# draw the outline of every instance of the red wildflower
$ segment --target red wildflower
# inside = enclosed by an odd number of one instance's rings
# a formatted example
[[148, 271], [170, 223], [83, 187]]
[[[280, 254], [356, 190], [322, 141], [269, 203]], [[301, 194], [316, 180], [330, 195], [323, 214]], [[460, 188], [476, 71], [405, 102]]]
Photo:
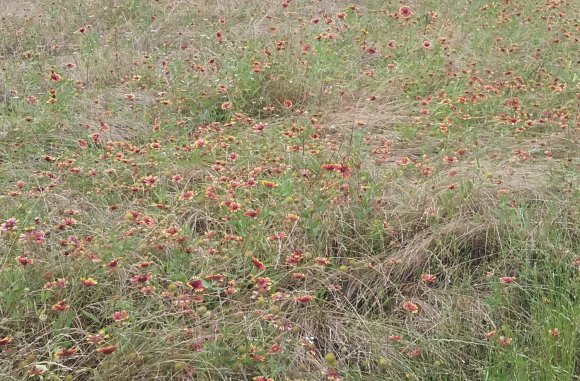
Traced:
[[253, 129], [259, 132], [260, 132], [264, 131], [267, 126], [267, 124], [263, 123], [258, 123], [253, 126]]
[[64, 312], [68, 310], [70, 307], [66, 302], [65, 300], [62, 300], [58, 302], [51, 307], [52, 310], [60, 312]]
[[53, 67], [51, 70], [50, 79], [54, 81], [61, 81], [62, 77], [57, 73], [55, 71]]
[[0, 346], [4, 346], [9, 344], [12, 343], [13, 339], [13, 337], [11, 336], [7, 336], [3, 338], [0, 338]]
[[103, 342], [104, 342], [105, 338], [103, 334], [97, 333], [99, 334], [89, 335], [88, 335], [86, 340], [91, 344], [99, 344]]
[[33, 377], [43, 375], [48, 369], [43, 365], [36, 366], [35, 364], [27, 373], [28, 376], [32, 378]]
[[402, 340], [402, 336], [398, 335], [390, 335], [389, 337], [388, 335], [388, 340], [392, 342], [400, 342]]
[[131, 279], [132, 282], [138, 284], [146, 283], [148, 281], [152, 279], [152, 274], [150, 273], [146, 273], [148, 274], [140, 274], [134, 275]]
[[292, 253], [292, 254], [286, 257], [285, 262], [287, 265], [292, 266], [296, 266], [301, 262], [304, 257], [304, 253], [301, 251], [297, 250], [293, 252]]
[[506, 276], [499, 278], [500, 283], [506, 284], [513, 283], [516, 279], [516, 277]]
[[417, 314], [419, 312], [419, 308], [416, 304], [409, 301], [407, 301], [402, 304], [403, 309], [404, 309], [408, 312], [409, 312], [413, 314]]
[[254, 257], [253, 256], [252, 261], [253, 264], [257, 269], [261, 270], [265, 270], [266, 268], [266, 267], [258, 258]]
[[81, 278], [81, 283], [86, 287], [91, 287], [97, 285], [98, 283], [95, 279], [91, 278]]
[[314, 296], [310, 295], [304, 295], [306, 296], [301, 296], [296, 298], [295, 300], [300, 303], [304, 303], [305, 304], [311, 302], [314, 298]]
[[513, 338], [507, 338], [503, 336], [500, 336], [499, 341], [501, 347], [510, 346], [512, 343]]
[[436, 276], [431, 274], [426, 273], [421, 276], [421, 280], [426, 283], [429, 284], [434, 284], [436, 281]]
[[411, 16], [412, 15], [411, 8], [408, 6], [403, 6], [399, 8], [399, 13], [402, 17], [407, 18]]
[[244, 213], [244, 217], [245, 216], [253, 218], [257, 217], [259, 214], [259, 212], [251, 209], [249, 209]]
[[21, 256], [14, 258], [23, 266], [25, 266], [33, 263], [33, 260], [29, 258], [25, 255], [21, 255]]
[[338, 169], [340, 165], [338, 164], [334, 164], [328, 163], [330, 164], [325, 164], [321, 165], [321, 168], [329, 171], [336, 170]]
[[[9, 218], [1, 225], [0, 226], [0, 231], [9, 231], [15, 229], [18, 221], [16, 218]], [[18, 188], [22, 188], [24, 185], [21, 187]]]
[[343, 178], [347, 178], [350, 177], [350, 167], [347, 165], [340, 164], [339, 168], [336, 170], [342, 174]]
[[58, 350], [55, 354], [55, 356], [60, 358], [65, 357], [70, 357], [77, 353], [79, 350], [80, 349], [75, 347], [73, 348], [62, 348]]
[[317, 265], [323, 266], [327, 266], [330, 262], [327, 258], [322, 257], [318, 257], [314, 259], [314, 260]]
[[259, 277], [255, 279], [255, 286], [257, 289], [259, 293], [263, 293], [271, 289], [271, 279], [267, 277]]
[[187, 284], [193, 291], [198, 292], [203, 292], [204, 290], [203, 283], [201, 279], [197, 278], [193, 278], [187, 282]]
[[493, 330], [485, 334], [485, 337], [488, 338], [492, 338], [496, 336], [497, 332], [496, 330]]
[[225, 278], [226, 277], [222, 274], [221, 274], [217, 273], [219, 274], [214, 274], [206, 275], [205, 278], [206, 280], [210, 280], [218, 282], [223, 282]]
[[[274, 381], [274, 379], [263, 376], [257, 376], [252, 379], [255, 381]], [[283, 3], [286, 4], [288, 3]]]
[[121, 258], [117, 258], [110, 261], [106, 264], [104, 265], [110, 269], [113, 269], [117, 267]]
[[340, 381], [341, 379], [340, 375], [336, 370], [332, 369], [328, 369], [325, 374], [328, 381]]
[[407, 353], [408, 357], [413, 358], [415, 358], [421, 355], [422, 351], [422, 349], [420, 348], [414, 348]]
[[283, 239], [287, 237], [287, 235], [283, 232], [279, 232], [269, 237], [268, 236], [268, 240], [273, 241], [278, 241]]
[[128, 319], [128, 312], [125, 310], [121, 310], [123, 311], [115, 311], [113, 314], [113, 319], [115, 322], [119, 322], [124, 321]]
[[268, 353], [273, 354], [280, 353], [282, 352], [282, 348], [281, 347], [278, 343], [273, 343], [268, 350]]
[[101, 347], [97, 349], [97, 352], [102, 353], [100, 354], [108, 355], [116, 351], [116, 347], [115, 345], [111, 345], [109, 346]]
[[155, 292], [155, 287], [151, 286], [145, 286], [140, 289], [140, 291], [145, 295], [153, 295]]
[[303, 280], [307, 277], [306, 276], [304, 273], [296, 272], [298, 273], [293, 273], [292, 276], [293, 279], [302, 280]]

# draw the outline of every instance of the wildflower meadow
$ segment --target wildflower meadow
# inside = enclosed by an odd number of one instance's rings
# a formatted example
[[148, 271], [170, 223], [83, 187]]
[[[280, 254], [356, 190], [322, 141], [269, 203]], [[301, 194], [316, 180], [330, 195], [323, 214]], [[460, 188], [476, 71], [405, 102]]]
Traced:
[[395, 380], [580, 381], [580, 74], [578, 2], [570, 0], [85, 0], [0, 0], [0, 381], [189, 381], [360, 381]]

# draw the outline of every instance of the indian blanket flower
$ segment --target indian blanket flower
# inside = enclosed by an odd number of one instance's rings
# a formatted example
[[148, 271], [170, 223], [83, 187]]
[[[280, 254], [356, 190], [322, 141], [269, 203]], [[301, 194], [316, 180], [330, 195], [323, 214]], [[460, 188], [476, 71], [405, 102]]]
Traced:
[[273, 235], [268, 237], [268, 240], [271, 241], [279, 241], [287, 237], [286, 233], [282, 232], [278, 232]]
[[13, 230], [17, 227], [18, 220], [15, 218], [13, 217], [8, 219], [1, 225], [0, 226], [0, 231], [4, 232], [8, 231]]
[[302, 261], [304, 257], [304, 253], [300, 250], [296, 250], [286, 257], [285, 260], [286, 265], [291, 266], [296, 266]]
[[405, 301], [402, 305], [403, 309], [413, 314], [417, 314], [419, 311], [419, 307], [414, 303], [409, 301]]
[[158, 179], [158, 177], [156, 176], [146, 176], [141, 179], [142, 183], [146, 185], [147, 186], [152, 187], [157, 183]]
[[70, 357], [76, 354], [79, 350], [80, 349], [76, 347], [72, 347], [70, 348], [60, 348], [55, 354], [55, 355], [57, 358], [61, 358]]
[[95, 279], [91, 278], [81, 278], [81, 283], [86, 287], [92, 287], [98, 284], [98, 283]]
[[15, 258], [17, 262], [18, 262], [23, 266], [29, 265], [33, 263], [33, 260], [29, 258], [25, 255], [22, 255]]
[[61, 300], [52, 306], [51, 309], [58, 312], [63, 312], [67, 311], [70, 307], [66, 302], [65, 300]]
[[97, 352], [106, 355], [112, 354], [116, 350], [116, 346], [115, 345], [111, 345], [109, 346], [99, 347], [97, 350]]
[[103, 334], [99, 333], [91, 335], [88, 335], [86, 339], [88, 343], [93, 344], [100, 344], [105, 341], [105, 337]]
[[251, 209], [250, 209], [245, 212], [244, 211], [244, 216], [252, 218], [256, 218], [259, 214], [259, 212]]
[[426, 283], [432, 285], [430, 284], [434, 284], [436, 281], [436, 276], [428, 273], [426, 273], [421, 276], [421, 280]]
[[46, 366], [42, 365], [34, 365], [27, 373], [28, 377], [32, 378], [34, 377], [43, 375], [48, 369]]
[[405, 5], [405, 6], [400, 7], [399, 11], [399, 15], [400, 15], [405, 18], [407, 18], [411, 16], [412, 14], [411, 9], [410, 7]]
[[295, 300], [300, 303], [306, 304], [310, 302], [314, 299], [314, 296], [310, 295], [303, 295], [305, 296], [296, 297], [296, 299]]
[[203, 285], [203, 281], [201, 279], [197, 278], [193, 278], [187, 282], [187, 285], [195, 292], [202, 292], [205, 290]]
[[388, 340], [392, 342], [401, 342], [402, 338], [402, 336], [398, 335], [390, 335], [389, 337], [388, 335]]
[[119, 311], [115, 311], [113, 314], [113, 319], [115, 322], [119, 322], [124, 321], [128, 319], [128, 313], [126, 310], [123, 310]]
[[253, 256], [252, 261], [253, 265], [259, 270], [263, 270], [262, 271], [266, 269], [266, 267], [258, 258], [254, 257]]
[[29, 230], [21, 235], [20, 238], [23, 241], [38, 244], [42, 244], [44, 243], [46, 238], [44, 232], [39, 230]]
[[341, 379], [340, 375], [336, 370], [332, 369], [327, 369], [327, 370], [325, 373], [326, 379], [330, 381], [341, 381]]
[[49, 289], [49, 290], [57, 287], [62, 288], [66, 286], [66, 279], [62, 278], [58, 278], [58, 279], [54, 281], [50, 281], [44, 284], [43, 289]]
[[499, 341], [500, 346], [503, 347], [510, 346], [512, 343], [513, 339], [508, 337], [500, 336]]
[[326, 266], [330, 264], [330, 261], [326, 258], [322, 257], [318, 257], [314, 259], [315, 263], [320, 266]]
[[408, 357], [410, 358], [414, 358], [419, 357], [422, 353], [422, 349], [420, 348], [415, 348], [407, 352]]
[[271, 286], [271, 279], [267, 277], [259, 277], [255, 279], [255, 288], [256, 286], [258, 292], [260, 293], [264, 293], [270, 290]]
[[62, 77], [57, 73], [56, 72], [54, 68], [51, 68], [51, 70], [50, 79], [53, 81], [57, 81], [55, 82], [61, 81]]
[[267, 125], [266, 123], [256, 123], [253, 127], [254, 130], [260, 132], [264, 131], [266, 129]]
[[147, 282], [152, 279], [152, 273], [148, 272], [150, 273], [144, 274], [140, 274], [134, 275], [131, 279], [132, 282], [136, 284], [142, 284]]

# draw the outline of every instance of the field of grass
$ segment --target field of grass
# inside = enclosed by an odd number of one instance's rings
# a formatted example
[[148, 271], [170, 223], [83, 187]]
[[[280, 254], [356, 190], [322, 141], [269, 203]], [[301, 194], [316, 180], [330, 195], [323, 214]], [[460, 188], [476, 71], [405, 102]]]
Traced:
[[580, 188], [579, 121], [580, 85], [578, 4], [571, 0], [411, 0], [407, 2], [368, 0], [155, 0], [30, 1], [0, 0], [0, 380], [130, 381], [135, 380], [369, 381], [380, 380], [580, 380]]

